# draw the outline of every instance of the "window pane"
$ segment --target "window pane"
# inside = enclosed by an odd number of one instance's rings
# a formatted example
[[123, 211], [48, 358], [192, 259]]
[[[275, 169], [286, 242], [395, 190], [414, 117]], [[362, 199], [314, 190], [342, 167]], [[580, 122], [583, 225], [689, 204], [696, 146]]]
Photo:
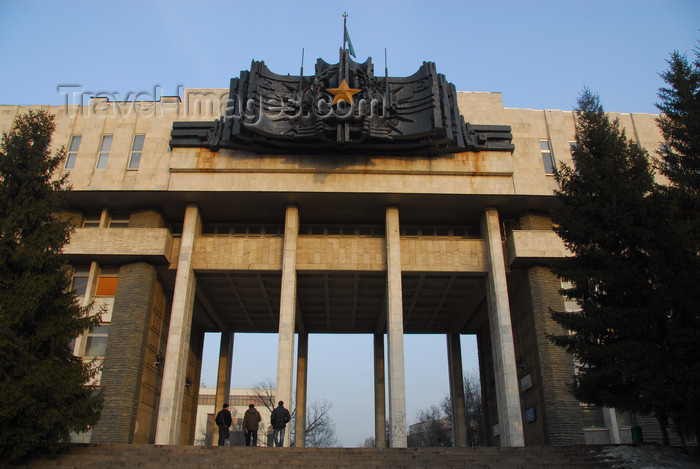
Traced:
[[90, 330], [89, 335], [107, 335], [109, 334], [110, 326], [109, 324], [99, 324], [101, 325], [93, 326]]
[[94, 213], [90, 213], [86, 215], [83, 225], [83, 227], [99, 227], [100, 220], [101, 216], [101, 212], [96, 212]]
[[605, 426], [604, 422], [601, 408], [593, 405], [581, 405], [583, 427], [593, 427], [604, 428]]
[[113, 296], [116, 294], [116, 290], [118, 282], [118, 277], [99, 277], [96, 292], [96, 296]]
[[632, 416], [630, 412], [621, 411], [617, 411], [616, 413], [618, 425], [620, 427], [631, 427], [632, 425]]
[[70, 146], [69, 149], [70, 152], [77, 152], [81, 141], [81, 136], [73, 136], [71, 140]]
[[542, 157], [545, 169], [545, 173], [548, 174], [555, 174], [555, 167], [552, 155], [548, 152], [543, 152]]
[[102, 152], [109, 152], [111, 147], [112, 139], [113, 135], [106, 135], [104, 136], [103, 136], [101, 145], [100, 150]]
[[145, 135], [135, 135], [134, 138], [132, 146], [132, 152], [140, 152], [142, 151], [145, 138]]
[[141, 156], [141, 153], [132, 153], [131, 156], [128, 169], [138, 169], [139, 167], [140, 160]]
[[129, 223], [130, 214], [127, 212], [120, 212], [122, 213], [117, 212], [112, 215], [109, 222], [109, 228], [127, 228]]
[[77, 153], [68, 153], [68, 154], [65, 165], [65, 169], [73, 169], [74, 167], [77, 156]]
[[120, 268], [119, 266], [111, 266], [105, 265], [100, 268], [100, 275], [104, 277], [111, 276], [118, 276]]
[[76, 276], [78, 275], [82, 275], [86, 276], [89, 275], [90, 271], [90, 265], [79, 265], [74, 267], [74, 272]]
[[100, 153], [98, 159], [97, 164], [97, 168], [100, 169], [105, 169], [107, 165], [107, 162], [109, 154], [107, 153]]
[[94, 337], [89, 335], [86, 342], [85, 356], [90, 357], [104, 357], [105, 355], [108, 338], [103, 336]]
[[541, 140], [540, 143], [541, 150], [547, 151], [551, 150], [549, 141], [547, 140]]
[[71, 290], [78, 296], [83, 296], [85, 295], [88, 278], [86, 277], [74, 277]]

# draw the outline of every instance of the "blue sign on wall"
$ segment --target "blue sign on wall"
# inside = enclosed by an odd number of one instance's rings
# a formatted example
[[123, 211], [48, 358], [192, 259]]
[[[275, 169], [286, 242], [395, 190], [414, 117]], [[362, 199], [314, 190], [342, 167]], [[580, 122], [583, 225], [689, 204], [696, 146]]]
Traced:
[[525, 418], [527, 423], [535, 422], [537, 418], [536, 413], [536, 407], [534, 406], [527, 409], [526, 408], [525, 414]]

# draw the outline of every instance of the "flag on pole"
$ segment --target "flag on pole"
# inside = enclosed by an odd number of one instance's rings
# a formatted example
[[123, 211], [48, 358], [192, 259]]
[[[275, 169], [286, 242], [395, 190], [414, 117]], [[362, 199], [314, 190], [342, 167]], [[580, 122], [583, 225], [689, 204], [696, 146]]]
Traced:
[[347, 27], [345, 25], [345, 30], [344, 32], [345, 36], [345, 40], [347, 41], [349, 53], [352, 57], [356, 57], [354, 49], [348, 33]]

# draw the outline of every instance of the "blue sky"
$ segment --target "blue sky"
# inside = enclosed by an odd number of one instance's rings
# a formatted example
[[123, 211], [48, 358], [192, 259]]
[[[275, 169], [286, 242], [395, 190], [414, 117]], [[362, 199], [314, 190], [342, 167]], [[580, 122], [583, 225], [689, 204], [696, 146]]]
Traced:
[[[343, 33], [341, 13], [348, 11], [348, 28], [359, 62], [371, 55], [377, 72], [383, 72], [386, 47], [390, 76], [404, 76], [414, 73], [424, 61], [431, 61], [459, 90], [501, 92], [505, 107], [571, 110], [584, 85], [599, 94], [607, 111], [655, 113], [656, 92], [663, 84], [659, 76], [672, 50], [692, 51], [700, 37], [700, 2], [696, 0], [474, 1], [414, 1], [294, 2], [272, 1], [218, 2], [144, 1], [140, 2], [0, 0], [0, 104], [62, 104], [66, 97], [56, 89], [61, 85], [76, 85], [86, 91], [116, 94], [157, 91], [164, 95], [176, 94], [179, 88], [227, 88], [230, 78], [249, 68], [251, 60], [263, 60], [276, 73], [298, 74], [303, 47], [305, 74], [311, 74], [317, 57], [336, 63]], [[309, 399], [331, 399], [339, 437], [345, 446], [357, 445], [373, 433], [372, 368], [372, 337], [310, 336]], [[405, 337], [408, 420], [412, 424], [418, 410], [440, 402], [448, 387], [445, 337]], [[233, 385], [244, 387], [275, 376], [277, 335], [236, 336]], [[202, 380], [210, 386], [215, 384], [216, 351], [208, 340]], [[477, 366], [472, 338], [465, 338], [463, 353], [467, 371]]]

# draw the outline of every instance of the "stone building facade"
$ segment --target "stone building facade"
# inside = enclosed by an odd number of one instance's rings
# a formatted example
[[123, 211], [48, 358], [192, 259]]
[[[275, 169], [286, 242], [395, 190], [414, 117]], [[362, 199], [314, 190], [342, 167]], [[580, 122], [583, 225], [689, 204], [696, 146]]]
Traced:
[[[559, 295], [560, 281], [547, 269], [547, 261], [568, 254], [552, 229], [548, 211], [556, 205], [554, 164], [571, 163], [570, 144], [574, 139], [574, 115], [567, 111], [504, 108], [500, 93], [456, 92], [458, 108], [467, 122], [510, 126], [514, 151], [468, 151], [425, 156], [392, 154], [274, 153], [243, 150], [169, 147], [173, 123], [217, 119], [228, 89], [186, 89], [183, 97], [163, 97], [157, 102], [119, 103], [96, 97], [86, 106], [43, 106], [56, 115], [55, 147], [66, 146], [68, 156], [64, 170], [72, 186], [67, 213], [77, 228], [62, 254], [75, 268], [75, 289], [85, 302], [103, 308], [102, 325], [75, 342], [75, 354], [104, 361], [101, 379], [106, 399], [102, 420], [85, 438], [95, 442], [193, 444], [204, 332], [223, 332], [215, 408], [220, 408], [230, 387], [230, 365], [235, 333], [262, 332], [279, 334], [276, 396], [288, 403], [296, 391], [297, 445], [303, 445], [308, 333], [372, 333], [375, 338], [375, 410], [378, 446], [406, 446], [403, 334], [445, 334], [455, 415], [463, 415], [460, 334], [476, 334], [489, 444], [505, 446], [627, 441], [629, 420], [609, 409], [595, 409], [577, 402], [565, 389], [573, 373], [572, 359], [546, 339], [558, 329], [547, 312], [572, 307]], [[613, 114], [634, 140], [653, 154], [662, 139], [652, 114]], [[0, 130], [6, 131], [27, 107], [0, 105]], [[454, 425], [456, 444], [466, 445], [466, 427]], [[391, 422], [391, 442], [385, 442], [385, 418]], [[653, 437], [653, 427], [645, 428], [645, 436]]]

